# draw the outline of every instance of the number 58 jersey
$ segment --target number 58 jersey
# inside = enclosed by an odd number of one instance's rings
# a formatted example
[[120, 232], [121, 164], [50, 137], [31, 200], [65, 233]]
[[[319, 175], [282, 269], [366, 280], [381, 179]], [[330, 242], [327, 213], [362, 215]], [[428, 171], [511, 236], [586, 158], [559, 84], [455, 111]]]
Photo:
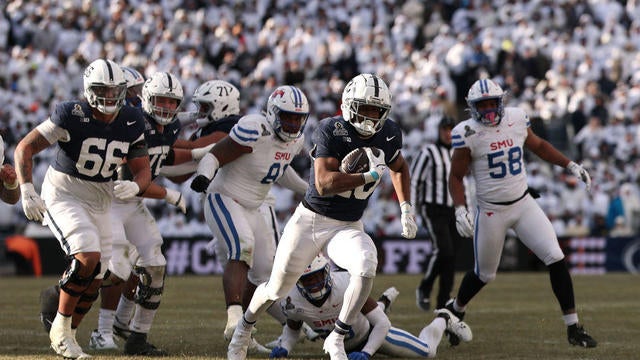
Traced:
[[243, 206], [250, 209], [258, 208], [264, 201], [274, 182], [280, 178], [289, 166], [295, 155], [302, 150], [304, 142], [303, 136], [292, 141], [286, 142], [280, 140], [274, 132], [271, 126], [264, 116], [257, 114], [243, 116], [232, 129], [229, 135], [235, 142], [241, 145], [251, 147], [254, 151], [243, 155], [235, 160], [220, 167], [208, 189], [209, 193], [219, 193], [230, 197]]
[[452, 131], [452, 149], [469, 148], [472, 160], [470, 165], [476, 184], [476, 194], [479, 205], [512, 201], [523, 195], [527, 188], [527, 182], [523, 148], [530, 123], [529, 118], [524, 110], [513, 107], [506, 107], [504, 111], [503, 120], [496, 126], [486, 126], [472, 119], [465, 120], [457, 125]]

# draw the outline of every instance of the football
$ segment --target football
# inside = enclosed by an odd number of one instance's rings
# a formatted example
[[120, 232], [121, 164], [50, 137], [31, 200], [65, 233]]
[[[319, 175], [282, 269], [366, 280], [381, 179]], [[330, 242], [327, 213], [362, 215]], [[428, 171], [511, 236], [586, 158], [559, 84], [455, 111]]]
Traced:
[[[369, 160], [366, 154], [364, 146], [353, 150], [349, 153], [342, 159], [341, 164], [339, 170], [344, 173], [351, 174], [357, 173], [361, 173], [369, 171]], [[379, 156], [380, 150], [372, 146], [372, 151], [375, 156]]]

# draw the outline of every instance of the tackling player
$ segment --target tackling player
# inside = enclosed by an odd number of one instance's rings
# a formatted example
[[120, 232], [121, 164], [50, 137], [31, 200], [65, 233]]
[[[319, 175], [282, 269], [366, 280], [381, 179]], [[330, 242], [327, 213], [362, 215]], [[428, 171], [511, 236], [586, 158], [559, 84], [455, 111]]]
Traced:
[[[369, 296], [377, 268], [377, 250], [370, 236], [364, 231], [361, 218], [370, 197], [388, 166], [391, 171], [391, 179], [402, 210], [402, 236], [414, 239], [417, 229], [410, 200], [409, 167], [401, 153], [402, 134], [399, 126], [393, 121], [387, 119], [391, 106], [391, 95], [385, 82], [374, 74], [362, 74], [353, 78], [346, 86], [342, 95], [342, 105], [343, 115], [322, 120], [314, 133], [312, 155], [314, 161], [305, 197], [285, 227], [279, 244], [269, 280], [258, 287], [241, 321], [236, 328], [228, 349], [228, 359], [245, 359], [252, 328], [260, 315], [274, 302], [288, 293], [304, 270], [321, 251], [336, 264], [350, 273], [350, 281], [344, 295], [343, 306], [334, 329], [325, 340], [324, 349], [334, 359], [347, 359], [344, 347], [344, 338]], [[377, 156], [368, 148], [369, 170], [364, 173], [347, 174], [339, 171], [342, 159], [353, 150], [362, 147], [375, 147], [381, 150]]]
[[[584, 168], [566, 157], [549, 143], [536, 135], [531, 129], [528, 115], [522, 109], [504, 106], [505, 93], [499, 85], [488, 79], [482, 79], [475, 82], [469, 90], [467, 100], [472, 118], [458, 124], [452, 131], [452, 145], [453, 149], [449, 188], [456, 210], [456, 227], [461, 236], [474, 238], [475, 267], [464, 276], [456, 298], [448, 302], [446, 307], [459, 317], [463, 317], [467, 304], [486, 284], [495, 279], [498, 268], [507, 230], [512, 228], [520, 239], [548, 268], [552, 289], [560, 305], [570, 344], [585, 347], [594, 347], [598, 344], [579, 323], [575, 305], [572, 280], [552, 224], [529, 192], [524, 161], [524, 146], [544, 160], [567, 169], [584, 182], [588, 191], [591, 184], [590, 176]], [[465, 190], [463, 178], [470, 170], [476, 182], [477, 207], [474, 218], [465, 207]]]
[[[110, 216], [110, 209], [113, 196], [122, 199], [132, 198], [147, 189], [151, 180], [150, 164], [144, 134], [144, 120], [141, 112], [129, 107], [123, 106], [127, 87], [123, 72], [119, 65], [110, 60], [98, 59], [89, 64], [84, 73], [84, 92], [86, 101], [71, 101], [58, 104], [49, 118], [26, 135], [18, 144], [15, 151], [16, 168], [20, 186], [23, 209], [27, 219], [46, 223], [58, 240], [70, 262], [59, 283], [61, 291], [57, 315], [52, 323], [49, 335], [52, 347], [56, 353], [66, 358], [77, 358], [86, 356], [75, 339], [75, 331], [95, 300], [110, 257], [112, 236]], [[57, 157], [48, 169], [42, 187], [42, 199], [32, 184], [33, 156], [56, 143], [58, 147]], [[112, 179], [116, 169], [125, 158], [133, 175], [131, 180], [114, 183]]]
[[[389, 305], [374, 301], [370, 296], [360, 311], [355, 317], [351, 331], [345, 338], [345, 350], [350, 360], [368, 360], [373, 354], [381, 354], [396, 358], [435, 357], [438, 346], [446, 329], [468, 342], [472, 339], [472, 333], [467, 325], [446, 309], [435, 310], [436, 316], [432, 322], [421, 330], [418, 337], [404, 330], [393, 327], [385, 312]], [[320, 254], [310, 264], [296, 283], [296, 288], [291, 290], [279, 303], [283, 312], [287, 318], [287, 324], [283, 329], [278, 346], [273, 347], [270, 358], [282, 358], [290, 355], [300, 332], [302, 324], [307, 324], [324, 337], [332, 332], [334, 323], [338, 317], [349, 282], [349, 274], [344, 271], [330, 271], [328, 262], [324, 256]]]

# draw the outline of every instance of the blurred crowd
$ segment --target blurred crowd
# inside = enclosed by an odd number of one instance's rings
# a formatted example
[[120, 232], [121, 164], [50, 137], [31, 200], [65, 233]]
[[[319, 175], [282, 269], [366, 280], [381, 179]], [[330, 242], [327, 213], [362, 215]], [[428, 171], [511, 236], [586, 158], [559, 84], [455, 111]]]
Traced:
[[[170, 71], [180, 77], [187, 96], [202, 82], [213, 79], [228, 80], [241, 90], [242, 113], [261, 111], [268, 94], [279, 84], [294, 84], [302, 88], [310, 100], [312, 115], [305, 131], [309, 138], [318, 120], [338, 112], [341, 93], [346, 81], [359, 72], [373, 72], [386, 79], [393, 94], [392, 119], [400, 123], [405, 133], [405, 157], [410, 160], [420, 146], [437, 138], [437, 123], [445, 114], [459, 121], [466, 118], [464, 98], [469, 87], [478, 77], [491, 77], [509, 92], [508, 105], [526, 108], [535, 132], [586, 166], [595, 183], [590, 194], [561, 168], [551, 167], [530, 156], [528, 166], [531, 186], [543, 194], [539, 200], [560, 236], [634, 235], [640, 231], [640, 200], [638, 182], [640, 170], [640, 1], [587, 0], [434, 0], [311, 0], [303, 2], [292, 0], [118, 0], [108, 1], [66, 0], [4, 1], [0, 23], [0, 132], [7, 144], [6, 156], [11, 162], [16, 141], [46, 118], [56, 102], [81, 97], [83, 68], [96, 58], [107, 58], [137, 69], [146, 76], [158, 71]], [[181, 185], [169, 184], [189, 198], [189, 211], [185, 217], [163, 202], [149, 202], [165, 236], [210, 234], [203, 218], [200, 196], [189, 189], [189, 181]], [[398, 205], [389, 182], [375, 193], [364, 219], [366, 231], [379, 236], [397, 236], [401, 231]], [[298, 201], [290, 192], [278, 188], [276, 205], [281, 222], [286, 220]], [[27, 223], [18, 206], [0, 209], [0, 226]], [[39, 185], [54, 153], [44, 152], [34, 170], [34, 184]], [[295, 166], [306, 177], [310, 162], [306, 154], [301, 154]], [[188, 126], [183, 133], [186, 138], [196, 129]]]

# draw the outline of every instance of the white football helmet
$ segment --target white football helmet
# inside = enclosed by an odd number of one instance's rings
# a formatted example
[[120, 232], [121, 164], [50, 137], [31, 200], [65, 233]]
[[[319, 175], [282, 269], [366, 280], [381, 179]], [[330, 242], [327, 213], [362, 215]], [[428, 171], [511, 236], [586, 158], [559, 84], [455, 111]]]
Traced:
[[307, 266], [307, 267], [296, 283], [296, 287], [302, 295], [312, 303], [322, 301], [329, 295], [332, 288], [332, 283], [329, 268], [329, 262], [322, 254], [318, 254], [311, 264]]
[[280, 139], [285, 142], [294, 140], [298, 138], [302, 135], [305, 125], [309, 115], [309, 104], [305, 95], [299, 88], [292, 86], [280, 86], [273, 91], [268, 99], [266, 109], [266, 117], [275, 132]]
[[[497, 126], [500, 122], [504, 114], [504, 99], [505, 93], [501, 87], [493, 81], [489, 79], [479, 79], [470, 88], [466, 100], [470, 110], [471, 115], [474, 120], [478, 121], [487, 126]], [[480, 111], [477, 108], [477, 103], [485, 100], [489, 100], [493, 99], [497, 100], [497, 107]]]
[[145, 80], [142, 74], [134, 68], [126, 66], [121, 66], [124, 73], [125, 79], [127, 83], [127, 90], [126, 101], [128, 105], [134, 106], [138, 106], [141, 101], [141, 91]]
[[192, 100], [196, 105], [198, 109], [198, 113], [199, 118], [205, 118], [210, 122], [216, 121], [225, 117], [232, 115], [236, 115], [240, 114], [240, 92], [235, 86], [228, 82], [221, 80], [211, 80], [200, 85], [194, 92]]
[[[391, 107], [391, 94], [385, 82], [379, 76], [372, 74], [360, 74], [350, 80], [343, 90], [341, 108], [343, 118], [350, 123], [356, 130], [360, 134], [366, 137], [372, 136], [382, 128], [389, 114]], [[380, 114], [376, 117], [370, 117], [360, 114], [360, 105], [368, 105], [377, 107]]]
[[[171, 73], [165, 72], [158, 72], [153, 74], [150, 78], [145, 81], [142, 91], [142, 107], [143, 111], [150, 115], [159, 125], [166, 125], [174, 121], [175, 117], [182, 105], [184, 98], [183, 89], [177, 77]], [[164, 101], [167, 99], [176, 99], [178, 103], [173, 106], [170, 104], [158, 104]]]
[[98, 59], [89, 64], [84, 72], [84, 95], [90, 106], [105, 114], [114, 114], [124, 105], [127, 87], [126, 80], [123, 72], [120, 66], [116, 63], [110, 60], [104, 59]]

